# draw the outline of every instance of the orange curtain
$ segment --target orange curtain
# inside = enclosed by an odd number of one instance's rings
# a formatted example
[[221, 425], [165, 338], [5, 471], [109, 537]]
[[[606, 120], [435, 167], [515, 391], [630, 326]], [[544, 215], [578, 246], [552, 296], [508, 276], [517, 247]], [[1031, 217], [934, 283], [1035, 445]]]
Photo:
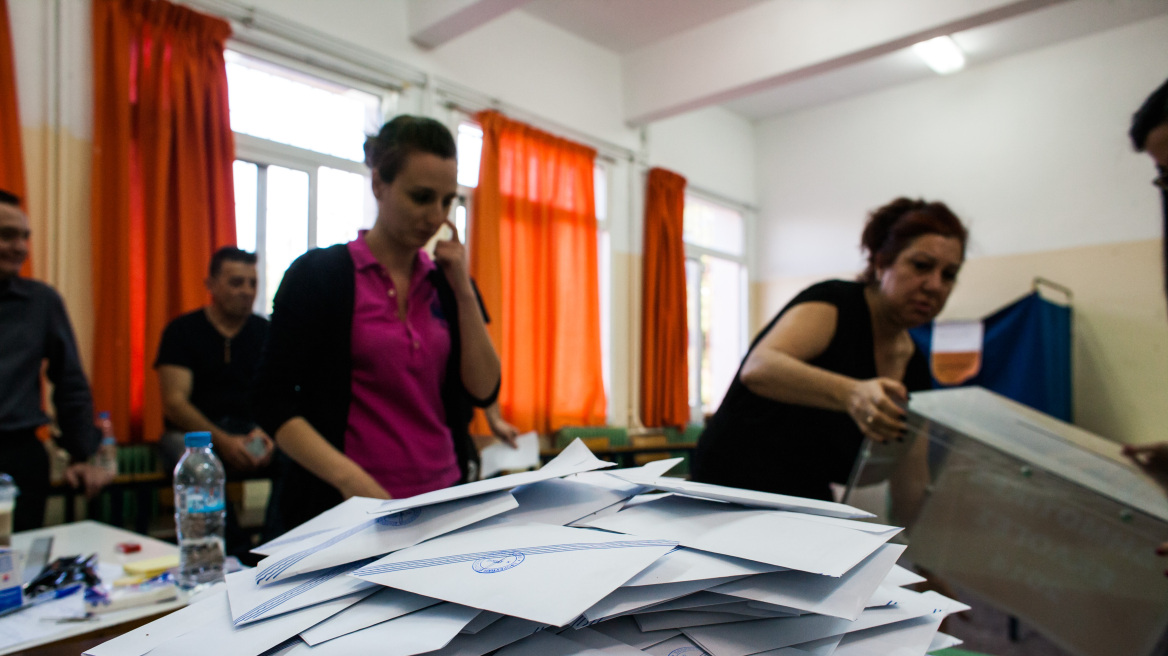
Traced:
[[594, 150], [511, 120], [492, 110], [476, 115], [484, 133], [479, 185], [474, 195], [470, 245], [471, 268], [493, 322], [487, 326], [502, 361], [502, 386], [499, 399], [502, 415], [521, 430], [549, 433], [569, 425], [603, 425], [607, 418], [602, 373], [598, 277], [597, 228], [594, 201]]
[[673, 426], [682, 428], [688, 421], [687, 313], [683, 227], [685, 178], [664, 169], [654, 168], [648, 173], [644, 226], [642, 314], [641, 414], [643, 424], [652, 427]]
[[231, 30], [226, 22], [162, 0], [93, 0], [94, 121], [91, 223], [95, 305], [94, 399], [98, 410], [110, 410], [118, 435], [137, 441], [156, 441], [162, 428], [161, 405], [152, 364], [162, 330], [172, 317], [201, 306], [207, 297], [202, 283], [211, 253], [220, 246], [235, 244], [233, 177], [234, 142], [229, 120], [226, 72], [222, 50]]
[[[10, 24], [6, 0], [0, 0], [0, 145], [0, 189], [10, 192], [20, 197], [22, 206], [27, 210], [26, 188], [20, 119], [17, 98], [17, 85]], [[21, 276], [31, 276], [31, 257], [22, 265]]]

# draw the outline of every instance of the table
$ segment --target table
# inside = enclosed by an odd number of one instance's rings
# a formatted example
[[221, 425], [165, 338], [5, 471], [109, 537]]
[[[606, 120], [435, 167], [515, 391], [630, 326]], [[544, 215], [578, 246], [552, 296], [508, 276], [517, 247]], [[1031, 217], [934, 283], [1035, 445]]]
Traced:
[[[26, 552], [37, 537], [50, 537], [54, 538], [50, 559], [71, 555], [97, 553], [101, 562], [110, 563], [130, 562], [177, 554], [177, 546], [168, 543], [94, 521], [87, 520], [63, 525], [15, 533], [12, 537], [12, 548]], [[36, 654], [42, 656], [61, 654], [79, 654], [84, 650], [183, 606], [186, 602], [181, 599], [177, 600], [102, 614], [92, 621], [60, 624], [54, 625], [54, 630], [49, 634], [11, 644], [0, 644], [0, 656], [11, 654]], [[141, 545], [141, 551], [127, 555], [118, 554], [114, 548], [119, 542], [136, 542]], [[0, 635], [8, 635], [4, 630], [7, 623], [20, 622], [22, 610], [0, 618]]]

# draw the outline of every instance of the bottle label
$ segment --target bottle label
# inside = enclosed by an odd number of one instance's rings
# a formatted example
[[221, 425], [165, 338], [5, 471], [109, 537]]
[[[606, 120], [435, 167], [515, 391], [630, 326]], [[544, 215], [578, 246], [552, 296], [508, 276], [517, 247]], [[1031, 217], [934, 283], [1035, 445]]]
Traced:
[[187, 492], [185, 496], [186, 513], [207, 513], [223, 511], [225, 507], [223, 495], [219, 493], [215, 493], [205, 494], [197, 492]]

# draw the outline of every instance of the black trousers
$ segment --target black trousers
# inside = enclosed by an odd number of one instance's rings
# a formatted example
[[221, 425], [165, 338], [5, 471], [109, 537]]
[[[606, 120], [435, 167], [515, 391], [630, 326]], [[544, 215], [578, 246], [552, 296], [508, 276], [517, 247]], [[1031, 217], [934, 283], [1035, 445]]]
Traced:
[[13, 524], [13, 531], [22, 531], [43, 527], [46, 503], [50, 487], [49, 476], [49, 459], [46, 447], [36, 438], [35, 429], [14, 431], [0, 431], [0, 473], [5, 473], [11, 476], [19, 489], [14, 511]]

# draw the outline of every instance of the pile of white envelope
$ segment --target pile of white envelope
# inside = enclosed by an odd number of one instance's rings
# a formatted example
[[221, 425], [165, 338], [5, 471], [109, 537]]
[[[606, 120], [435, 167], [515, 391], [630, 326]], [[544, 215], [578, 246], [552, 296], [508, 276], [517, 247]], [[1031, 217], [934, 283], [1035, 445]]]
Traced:
[[256, 550], [267, 557], [254, 569], [240, 571], [193, 599], [190, 606], [85, 652], [90, 656], [121, 656], [197, 654], [201, 656], [419, 654], [449, 656], [590, 655], [721, 656], [774, 655], [857, 656], [920, 655], [959, 643], [937, 630], [947, 614], [968, 608], [936, 593], [916, 593], [902, 587], [921, 579], [894, 564], [905, 547], [888, 543], [898, 528], [858, 521], [869, 514], [844, 505], [686, 482], [661, 476], [678, 460], [658, 461], [639, 468], [610, 471], [578, 440], [540, 470], [510, 475], [399, 500], [351, 499]]

